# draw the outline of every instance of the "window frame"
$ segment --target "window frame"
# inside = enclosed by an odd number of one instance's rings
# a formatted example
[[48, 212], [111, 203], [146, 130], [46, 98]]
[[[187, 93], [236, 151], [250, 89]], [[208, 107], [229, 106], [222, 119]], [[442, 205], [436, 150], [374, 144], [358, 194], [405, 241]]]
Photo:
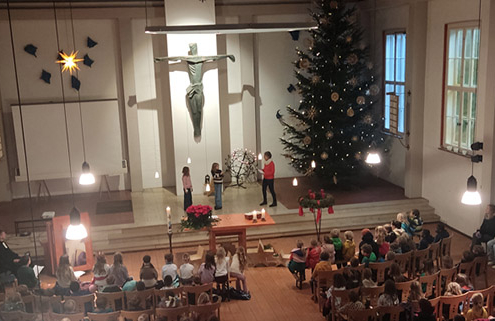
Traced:
[[[391, 84], [395, 87], [399, 85], [404, 85], [404, 116], [403, 131], [399, 131], [399, 125], [397, 133], [390, 132], [390, 128], [385, 128], [385, 121], [384, 122], [384, 126], [382, 131], [386, 134], [392, 135], [400, 138], [404, 138], [408, 130], [407, 127], [407, 45], [407, 29], [390, 29], [388, 30], [384, 30], [382, 38], [383, 43], [382, 64], [383, 68], [382, 73], [382, 84], [383, 92], [382, 96], [383, 102], [382, 114], [385, 120], [387, 117], [386, 112], [386, 102], [387, 96], [386, 85]], [[394, 67], [394, 80], [393, 82], [386, 80], [386, 62], [387, 42], [386, 40], [388, 35], [397, 35], [402, 33], [406, 38], [406, 52], [404, 72], [404, 82], [399, 82], [395, 80], [396, 79], [395, 75], [396, 75], [397, 68]], [[395, 41], [395, 48], [397, 48], [397, 41]], [[394, 57], [394, 62], [396, 59]]]
[[[444, 31], [444, 47], [442, 85], [442, 101], [440, 135], [440, 149], [462, 156], [468, 156], [472, 154], [469, 141], [467, 149], [462, 147], [462, 127], [459, 131], [458, 136], [458, 143], [456, 146], [446, 143], [446, 122], [448, 95], [448, 90], [454, 90], [455, 92], [468, 93], [472, 93], [476, 94], [476, 100], [475, 104], [476, 108], [474, 123], [474, 130], [472, 139], [472, 143], [476, 142], [477, 130], [479, 99], [478, 95], [479, 79], [479, 66], [481, 51], [480, 44], [481, 38], [478, 39], [478, 51], [476, 77], [476, 87], [465, 87], [463, 83], [464, 79], [465, 47], [466, 29], [478, 29], [479, 37], [481, 36], [481, 28], [478, 20], [470, 20], [472, 21], [467, 21], [445, 24]], [[463, 33], [461, 67], [461, 75], [460, 86], [452, 86], [448, 85], [449, 55], [449, 46], [450, 42], [449, 31], [463, 29]], [[464, 106], [461, 98], [461, 105], [459, 113], [459, 122], [462, 126]], [[454, 88], [460, 88], [463, 90], [457, 90]]]

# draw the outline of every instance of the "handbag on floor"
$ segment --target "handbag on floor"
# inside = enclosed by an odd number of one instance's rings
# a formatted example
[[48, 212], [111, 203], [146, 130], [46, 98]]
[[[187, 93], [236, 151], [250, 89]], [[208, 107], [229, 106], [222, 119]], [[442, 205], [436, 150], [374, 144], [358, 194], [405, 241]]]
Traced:
[[229, 289], [230, 293], [230, 299], [239, 300], [249, 300], [251, 299], [251, 295], [250, 294], [240, 290], [235, 289], [235, 288], [232, 287]]

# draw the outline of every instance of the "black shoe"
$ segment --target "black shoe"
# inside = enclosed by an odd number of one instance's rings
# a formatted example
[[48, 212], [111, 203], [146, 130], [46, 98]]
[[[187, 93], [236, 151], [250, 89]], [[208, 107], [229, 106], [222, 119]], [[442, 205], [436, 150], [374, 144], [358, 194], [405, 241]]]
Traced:
[[221, 207], [219, 207], [215, 206], [214, 208], [215, 210], [219, 210], [223, 208]]
[[276, 207], [277, 205], [277, 203], [272, 203], [272, 204], [268, 206], [270, 207]]
[[264, 201], [258, 205], [262, 206], [268, 204], [266, 203], [268, 202]]

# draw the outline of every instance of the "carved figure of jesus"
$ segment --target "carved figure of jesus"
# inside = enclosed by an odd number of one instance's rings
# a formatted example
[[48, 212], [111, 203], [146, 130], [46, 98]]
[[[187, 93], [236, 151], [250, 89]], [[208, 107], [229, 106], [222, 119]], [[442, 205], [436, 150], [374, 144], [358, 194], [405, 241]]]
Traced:
[[190, 79], [190, 84], [187, 89], [187, 100], [191, 111], [191, 115], [194, 131], [194, 137], [201, 137], [201, 128], [202, 112], [204, 103], [203, 82], [202, 84], [203, 72], [202, 68], [204, 63], [228, 58], [233, 62], [235, 61], [235, 57], [231, 55], [201, 56], [197, 56], [197, 44], [193, 43], [189, 44], [190, 50], [190, 55], [186, 56], [166, 57], [158, 57], [154, 59], [155, 62], [170, 61], [184, 61], [187, 63], [189, 79]]

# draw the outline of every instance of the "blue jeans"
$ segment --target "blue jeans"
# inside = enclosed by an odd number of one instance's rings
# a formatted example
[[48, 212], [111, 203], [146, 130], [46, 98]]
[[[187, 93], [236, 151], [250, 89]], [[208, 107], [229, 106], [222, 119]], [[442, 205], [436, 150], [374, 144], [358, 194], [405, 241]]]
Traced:
[[217, 208], [221, 208], [222, 206], [222, 194], [223, 184], [214, 184], [215, 194], [215, 207]]

